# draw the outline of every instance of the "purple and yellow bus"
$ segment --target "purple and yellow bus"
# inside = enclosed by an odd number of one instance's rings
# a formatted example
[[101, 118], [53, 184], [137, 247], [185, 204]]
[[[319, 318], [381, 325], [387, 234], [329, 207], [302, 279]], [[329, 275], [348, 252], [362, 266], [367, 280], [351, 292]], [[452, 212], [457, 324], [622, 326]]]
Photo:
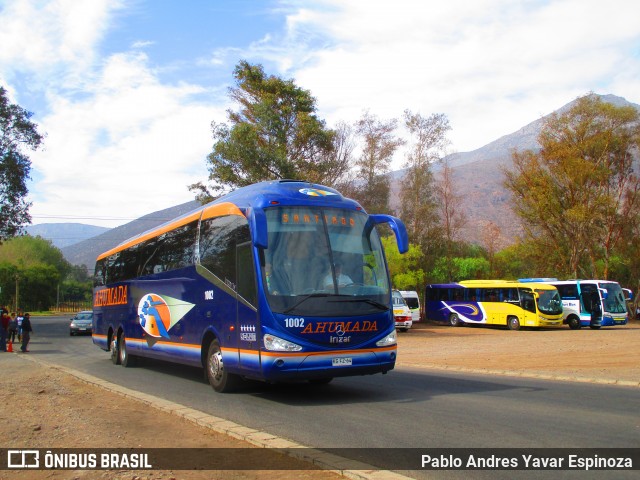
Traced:
[[563, 310], [559, 293], [554, 286], [542, 283], [530, 283], [496, 280], [471, 280], [448, 284], [428, 284], [425, 289], [425, 316], [427, 320], [446, 322], [453, 326], [460, 326], [465, 324], [500, 325], [506, 326], [511, 330], [518, 330], [522, 327], [554, 327], [563, 325]]
[[203, 367], [211, 386], [220, 393], [232, 390], [245, 378], [269, 381], [308, 380], [314, 383], [328, 383], [333, 377], [385, 373], [394, 368], [397, 348], [389, 276], [376, 225], [387, 223], [396, 235], [399, 250], [404, 254], [409, 246], [405, 227], [399, 219], [388, 215], [368, 215], [358, 203], [327, 187], [282, 179], [241, 188], [194, 211], [126, 241], [98, 256], [95, 269], [93, 342], [111, 354], [112, 363], [130, 367], [139, 356]]

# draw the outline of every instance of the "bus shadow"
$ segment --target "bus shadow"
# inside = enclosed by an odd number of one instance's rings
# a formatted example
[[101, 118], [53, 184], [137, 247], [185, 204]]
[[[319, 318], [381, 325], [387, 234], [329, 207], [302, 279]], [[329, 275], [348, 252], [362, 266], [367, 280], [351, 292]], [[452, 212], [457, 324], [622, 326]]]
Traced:
[[[510, 384], [508, 380], [503, 381], [470, 379], [455, 373], [450, 375], [439, 373], [412, 371], [394, 371], [386, 375], [335, 378], [331, 383], [324, 385], [313, 384], [305, 381], [270, 383], [253, 380], [244, 380], [233, 393], [218, 394], [212, 391], [212, 395], [231, 395], [240, 397], [246, 395], [291, 406], [347, 405], [357, 403], [409, 403], [422, 402], [436, 396], [475, 393], [485, 393], [512, 390], [536, 392], [545, 390], [544, 388], [528, 387]], [[138, 358], [136, 367], [206, 385], [203, 369], [199, 368], [176, 364], [148, 358]]]
[[244, 392], [260, 398], [292, 406], [339, 405], [358, 403], [410, 403], [423, 402], [439, 395], [448, 395], [491, 392], [511, 390], [543, 391], [545, 388], [522, 387], [496, 381], [472, 380], [454, 375], [450, 376], [439, 373], [397, 371], [384, 376], [380, 375], [367, 378], [357, 377], [336, 378], [329, 385], [314, 385], [310, 383], [262, 385], [258, 390]]

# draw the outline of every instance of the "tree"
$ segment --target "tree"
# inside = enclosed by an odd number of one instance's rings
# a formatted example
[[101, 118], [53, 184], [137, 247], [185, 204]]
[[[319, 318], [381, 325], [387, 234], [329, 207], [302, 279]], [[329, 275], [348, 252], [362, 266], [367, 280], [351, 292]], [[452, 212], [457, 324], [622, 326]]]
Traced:
[[72, 270], [70, 265], [64, 258], [61, 251], [52, 245], [51, 241], [38, 237], [26, 236], [13, 237], [0, 246], [0, 299], [3, 304], [29, 308], [45, 309], [54, 304], [59, 284], [68, 274]]
[[199, 200], [205, 200], [221, 193], [226, 189], [249, 185], [261, 181], [288, 178], [322, 183], [333, 176], [335, 165], [327, 161], [333, 148], [334, 131], [326, 128], [324, 122], [315, 115], [316, 109], [315, 100], [308, 91], [296, 86], [293, 80], [284, 80], [278, 77], [266, 75], [262, 66], [240, 61], [234, 71], [236, 86], [229, 90], [231, 99], [239, 104], [239, 110], [227, 112], [230, 125], [212, 122], [213, 137], [215, 141], [212, 152], [208, 156], [209, 179], [212, 184], [208, 187], [201, 182], [191, 185], [190, 189], [199, 193]]
[[423, 254], [419, 245], [413, 244], [409, 244], [409, 250], [404, 254], [400, 254], [394, 236], [387, 236], [381, 238], [382, 243], [389, 268], [390, 277], [394, 288], [401, 290], [411, 290], [422, 291], [424, 286], [425, 274], [420, 265]]
[[389, 199], [390, 195], [390, 181], [388, 175], [390, 162], [397, 148], [405, 142], [401, 139], [396, 137], [394, 133], [397, 127], [397, 119], [383, 121], [366, 111], [356, 125], [356, 132], [362, 139], [363, 146], [361, 154], [356, 163], [359, 182], [353, 196], [357, 200], [370, 212], [381, 213], [390, 213]]
[[462, 228], [466, 222], [466, 216], [461, 208], [462, 196], [456, 193], [452, 176], [452, 169], [445, 163], [443, 167], [439, 181], [435, 184], [435, 190], [439, 203], [439, 207], [440, 221], [444, 235], [445, 253], [445, 260], [449, 266], [450, 280], [453, 274], [453, 267], [452, 262], [454, 246]]
[[[546, 120], [538, 139], [541, 149], [536, 151], [513, 152], [513, 170], [505, 170], [505, 186], [513, 195], [514, 212], [522, 219], [527, 238], [544, 249], [566, 259], [558, 274], [576, 277], [582, 276], [608, 278], [610, 259], [624, 238], [623, 233], [629, 229], [629, 222], [638, 222], [638, 204], [640, 200], [640, 179], [633, 169], [634, 159], [640, 147], [640, 127], [638, 110], [630, 106], [619, 107], [602, 101], [597, 95], [587, 95], [576, 100], [571, 108], [562, 114], [553, 114]], [[599, 262], [602, 266], [598, 273]]]
[[28, 191], [26, 182], [30, 177], [31, 161], [24, 151], [27, 149], [36, 150], [40, 145], [44, 137], [37, 132], [37, 125], [30, 121], [32, 114], [18, 105], [10, 103], [5, 89], [0, 86], [0, 243], [5, 240], [19, 233], [24, 225], [30, 223], [31, 219], [29, 212], [30, 203], [26, 199]]
[[405, 109], [404, 116], [404, 124], [413, 138], [412, 144], [404, 165], [405, 173], [400, 194], [400, 215], [406, 225], [410, 240], [425, 246], [438, 229], [437, 201], [434, 194], [434, 177], [430, 166], [440, 160], [448, 143], [446, 135], [450, 128], [447, 117], [443, 114], [434, 114], [426, 118], [417, 113], [415, 114]]

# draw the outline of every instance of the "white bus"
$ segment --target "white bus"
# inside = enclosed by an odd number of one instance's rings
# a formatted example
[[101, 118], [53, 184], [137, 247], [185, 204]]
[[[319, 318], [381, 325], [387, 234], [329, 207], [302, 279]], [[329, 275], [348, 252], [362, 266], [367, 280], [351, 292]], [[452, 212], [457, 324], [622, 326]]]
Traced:
[[416, 291], [400, 291], [400, 293], [405, 300], [408, 306], [411, 311], [412, 317], [412, 322], [415, 323], [420, 321], [420, 305], [419, 296]]
[[608, 280], [597, 280], [593, 279], [585, 280], [578, 279], [561, 281], [553, 278], [543, 279], [521, 279], [521, 281], [532, 281], [548, 283], [556, 287], [562, 300], [564, 322], [572, 329], [579, 329], [584, 326], [588, 326], [593, 329], [598, 329], [602, 326], [626, 325], [628, 321], [628, 314], [624, 292], [617, 282]]

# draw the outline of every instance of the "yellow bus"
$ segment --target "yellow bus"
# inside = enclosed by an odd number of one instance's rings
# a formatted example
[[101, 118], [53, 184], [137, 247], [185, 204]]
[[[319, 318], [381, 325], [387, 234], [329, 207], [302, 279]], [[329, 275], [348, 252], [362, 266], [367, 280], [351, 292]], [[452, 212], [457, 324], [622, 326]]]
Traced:
[[527, 283], [498, 280], [469, 280], [456, 283], [427, 285], [425, 291], [425, 315], [428, 320], [447, 322], [454, 327], [466, 324], [504, 325], [513, 330], [518, 330], [522, 327], [540, 327], [563, 326], [563, 309], [561, 299], [555, 286], [541, 283]]

